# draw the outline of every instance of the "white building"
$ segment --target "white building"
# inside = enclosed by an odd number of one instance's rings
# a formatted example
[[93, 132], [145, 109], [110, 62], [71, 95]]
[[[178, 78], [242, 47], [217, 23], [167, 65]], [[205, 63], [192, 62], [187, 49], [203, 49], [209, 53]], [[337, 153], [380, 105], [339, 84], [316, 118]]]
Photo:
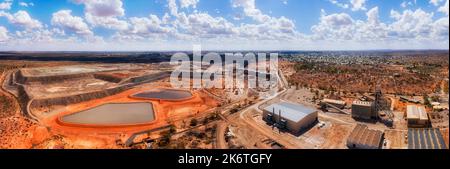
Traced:
[[[270, 123], [274, 123], [278, 125], [285, 126], [290, 132], [297, 133], [308, 128], [313, 126], [318, 120], [318, 114], [317, 110], [297, 104], [293, 103], [285, 102], [279, 102], [281, 103], [276, 103], [264, 108], [263, 113], [263, 119]], [[281, 120], [280, 118], [281, 115]]]
[[408, 126], [411, 127], [427, 127], [429, 124], [429, 120], [428, 115], [424, 106], [408, 105], [407, 108], [407, 116]]

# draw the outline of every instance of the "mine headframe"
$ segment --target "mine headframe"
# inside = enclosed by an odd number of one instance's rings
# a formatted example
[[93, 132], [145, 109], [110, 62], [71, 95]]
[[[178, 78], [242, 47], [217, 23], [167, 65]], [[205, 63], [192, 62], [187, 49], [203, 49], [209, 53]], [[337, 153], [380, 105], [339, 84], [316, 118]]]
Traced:
[[375, 106], [375, 111], [377, 111], [377, 112], [382, 110], [382, 93], [381, 88], [378, 84], [375, 91], [375, 98], [374, 102]]

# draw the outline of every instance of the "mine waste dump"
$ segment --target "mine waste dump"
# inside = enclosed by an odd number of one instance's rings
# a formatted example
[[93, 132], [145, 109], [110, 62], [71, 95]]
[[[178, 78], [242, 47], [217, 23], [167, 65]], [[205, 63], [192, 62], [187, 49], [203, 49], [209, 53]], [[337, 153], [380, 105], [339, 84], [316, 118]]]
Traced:
[[151, 103], [111, 103], [105, 104], [87, 110], [60, 117], [60, 122], [67, 124], [81, 125], [100, 126], [107, 126], [130, 125], [143, 124], [151, 122], [156, 119], [155, 118], [153, 106]]
[[170, 101], [176, 101], [189, 99], [193, 96], [191, 92], [190, 91], [171, 89], [157, 89], [159, 90], [143, 92], [132, 95], [132, 97], [140, 99], [163, 100]]

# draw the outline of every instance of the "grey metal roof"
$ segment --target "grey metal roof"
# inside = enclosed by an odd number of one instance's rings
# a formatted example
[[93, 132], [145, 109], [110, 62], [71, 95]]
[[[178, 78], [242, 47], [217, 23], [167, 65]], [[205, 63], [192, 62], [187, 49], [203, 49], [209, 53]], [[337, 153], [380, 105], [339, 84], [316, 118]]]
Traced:
[[274, 107], [275, 109], [275, 114], [278, 115], [280, 110], [281, 110], [281, 117], [291, 121], [297, 122], [304, 118], [306, 116], [315, 112], [316, 112], [316, 110], [302, 105], [286, 102], [282, 102], [278, 103], [275, 103], [263, 109], [270, 112], [273, 112]]
[[447, 147], [445, 143], [441, 133], [438, 129], [434, 128], [418, 129], [414, 129], [410, 128], [409, 130], [408, 128], [408, 148], [411, 149], [447, 149]]

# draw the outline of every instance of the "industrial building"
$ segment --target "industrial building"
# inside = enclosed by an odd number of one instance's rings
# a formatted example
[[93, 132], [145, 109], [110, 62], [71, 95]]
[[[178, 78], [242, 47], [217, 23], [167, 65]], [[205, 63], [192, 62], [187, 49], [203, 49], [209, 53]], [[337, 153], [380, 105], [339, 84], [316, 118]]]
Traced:
[[411, 97], [404, 96], [400, 96], [400, 100], [404, 102], [406, 102], [418, 104], [422, 103], [423, 102], [418, 99]]
[[346, 106], [346, 102], [341, 100], [327, 99], [323, 99], [321, 103], [323, 107], [324, 106], [331, 105], [337, 108], [342, 109]]
[[407, 115], [408, 127], [428, 127], [429, 125], [429, 120], [428, 115], [424, 106], [410, 105], [408, 105], [407, 108]]
[[354, 101], [352, 104], [352, 117], [358, 119], [364, 119], [366, 120], [375, 119], [378, 117], [377, 112], [375, 109], [375, 105], [374, 102], [360, 101]]
[[447, 147], [443, 138], [442, 134], [439, 130], [439, 129], [432, 128], [429, 128], [425, 129], [408, 129], [408, 149], [447, 149]]
[[357, 125], [353, 130], [347, 140], [347, 147], [353, 149], [380, 149], [382, 145], [382, 142], [384, 138], [384, 134], [382, 131], [374, 130], [369, 129], [366, 125], [358, 124]]
[[286, 102], [279, 102], [281, 103], [276, 103], [264, 108], [263, 113], [263, 119], [267, 122], [276, 126], [281, 129], [286, 129], [294, 133], [298, 133], [312, 126], [317, 123], [318, 119], [318, 111], [312, 108], [307, 107], [298, 104]]

